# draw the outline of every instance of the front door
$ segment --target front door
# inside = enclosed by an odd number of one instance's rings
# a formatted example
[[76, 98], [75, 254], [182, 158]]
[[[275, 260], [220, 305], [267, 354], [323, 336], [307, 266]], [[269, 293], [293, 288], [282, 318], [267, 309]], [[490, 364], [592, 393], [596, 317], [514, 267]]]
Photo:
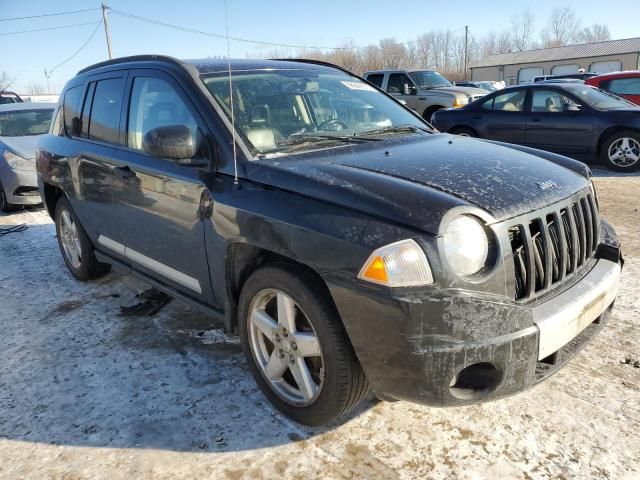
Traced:
[[[386, 91], [393, 96], [405, 101], [407, 106], [415, 111], [418, 107], [418, 103], [417, 88], [407, 74], [403, 73], [390, 73], [387, 83]], [[404, 85], [409, 85], [411, 92], [408, 96], [403, 93]]]
[[125, 133], [125, 145], [114, 153], [114, 202], [121, 213], [121, 236], [127, 260], [133, 267], [194, 298], [215, 305], [205, 250], [205, 224], [202, 217], [201, 203], [208, 198], [208, 190], [201, 177], [202, 173], [198, 168], [148, 154], [143, 145], [144, 135], [154, 128], [171, 125], [184, 125], [189, 127], [195, 140], [202, 139], [202, 122], [184, 91], [170, 75], [152, 69], [132, 71], [128, 83], [128, 102], [122, 118]]
[[532, 147], [546, 150], [556, 153], [578, 157], [587, 154], [592, 143], [593, 119], [586, 106], [580, 107], [577, 101], [564, 91], [553, 89], [544, 89], [532, 88], [530, 92], [529, 110], [526, 122], [526, 144]]

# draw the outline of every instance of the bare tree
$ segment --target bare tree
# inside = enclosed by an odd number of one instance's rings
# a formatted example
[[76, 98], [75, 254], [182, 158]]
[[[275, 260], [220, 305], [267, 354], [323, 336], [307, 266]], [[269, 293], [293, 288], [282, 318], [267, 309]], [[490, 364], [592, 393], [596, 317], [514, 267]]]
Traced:
[[528, 8], [517, 14], [511, 18], [511, 37], [514, 49], [518, 51], [526, 50], [530, 48], [535, 30], [535, 21], [534, 16]]
[[385, 68], [398, 68], [402, 67], [407, 59], [407, 52], [404, 44], [399, 43], [393, 38], [379, 40], [380, 55], [381, 53]]
[[511, 36], [509, 31], [505, 30], [500, 32], [497, 38], [496, 49], [495, 53], [508, 53], [513, 51], [513, 44]]
[[570, 7], [554, 8], [551, 14], [547, 25], [542, 34], [542, 40], [545, 47], [555, 47], [568, 45], [579, 41], [580, 27], [580, 21], [573, 10]]
[[27, 90], [29, 95], [38, 95], [46, 93], [45, 91], [46, 89], [41, 83], [34, 81], [28, 85]]
[[604, 24], [594, 24], [584, 28], [580, 35], [580, 41], [584, 43], [592, 43], [610, 40], [611, 38], [610, 32], [608, 26]]
[[7, 72], [3, 71], [0, 75], [0, 91], [2, 91], [7, 90], [11, 88], [15, 82], [15, 77], [10, 76]]

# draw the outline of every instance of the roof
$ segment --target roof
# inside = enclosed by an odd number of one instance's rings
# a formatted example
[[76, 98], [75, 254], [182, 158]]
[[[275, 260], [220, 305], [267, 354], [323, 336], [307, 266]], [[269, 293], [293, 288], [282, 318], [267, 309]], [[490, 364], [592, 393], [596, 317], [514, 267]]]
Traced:
[[493, 55], [474, 63], [471, 68], [485, 67], [542, 62], [603, 56], [630, 53], [640, 53], [640, 37], [636, 38], [632, 38], [566, 46], [507, 53]]
[[[79, 71], [78, 75], [104, 67], [115, 65], [119, 65], [136, 62], [162, 62], [172, 64], [183, 68], [187, 67], [196, 68], [199, 73], [219, 73], [228, 71], [230, 65], [232, 71], [255, 70], [275, 69], [276, 70], [289, 70], [293, 69], [292, 64], [297, 62], [295, 59], [288, 60], [265, 60], [237, 59], [213, 58], [180, 60], [173, 57], [162, 55], [135, 55], [137, 56], [122, 57], [109, 60], [91, 65]], [[321, 62], [315, 62], [308, 60], [297, 60], [298, 68], [301, 68], [303, 63], [305, 69], [310, 70], [341, 69]]]
[[0, 105], [0, 112], [13, 111], [29, 110], [50, 109], [54, 109], [57, 105], [57, 103], [45, 102], [22, 102], [20, 103], [12, 103]]

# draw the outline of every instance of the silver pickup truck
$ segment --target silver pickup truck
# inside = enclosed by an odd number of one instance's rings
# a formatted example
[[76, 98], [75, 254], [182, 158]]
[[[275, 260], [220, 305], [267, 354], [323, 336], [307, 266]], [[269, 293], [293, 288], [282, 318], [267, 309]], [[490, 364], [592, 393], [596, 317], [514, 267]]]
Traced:
[[429, 122], [435, 111], [445, 108], [456, 108], [461, 107], [489, 93], [487, 90], [476, 88], [455, 86], [439, 73], [433, 70], [400, 70], [382, 70], [365, 72], [363, 76], [366, 80], [392, 95], [404, 101], [409, 108], [413, 109]]

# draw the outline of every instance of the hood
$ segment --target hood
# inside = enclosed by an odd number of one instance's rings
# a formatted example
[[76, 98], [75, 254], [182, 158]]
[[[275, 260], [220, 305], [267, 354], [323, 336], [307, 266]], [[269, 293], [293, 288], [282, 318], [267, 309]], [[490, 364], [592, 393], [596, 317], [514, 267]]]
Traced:
[[27, 159], [35, 159], [35, 152], [39, 139], [44, 135], [31, 135], [29, 136], [18, 136], [14, 137], [0, 136], [0, 142], [4, 144], [8, 148], [15, 153]]
[[587, 187], [589, 170], [578, 162], [559, 156], [542, 157], [531, 153], [537, 150], [524, 151], [475, 139], [444, 134], [402, 136], [394, 139], [252, 162], [246, 172], [251, 180], [360, 211], [436, 234], [442, 217], [452, 208], [458, 206], [474, 206], [483, 209], [499, 221], [549, 205]]
[[439, 87], [430, 89], [422, 90], [429, 92], [441, 92], [453, 94], [457, 93], [462, 94], [469, 96], [484, 95], [490, 93], [487, 90], [479, 88], [472, 87], [454, 86], [449, 87]]

